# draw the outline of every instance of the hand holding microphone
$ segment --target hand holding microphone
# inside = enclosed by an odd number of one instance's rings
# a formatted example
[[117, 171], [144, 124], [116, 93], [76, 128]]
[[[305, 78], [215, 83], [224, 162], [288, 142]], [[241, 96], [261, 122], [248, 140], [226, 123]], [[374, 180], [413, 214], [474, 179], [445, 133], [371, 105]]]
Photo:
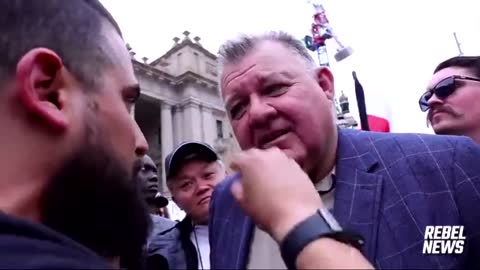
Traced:
[[244, 211], [252, 218], [259, 228], [270, 234], [277, 242], [281, 242], [288, 232], [297, 224], [313, 214], [322, 206], [322, 201], [313, 184], [307, 175], [294, 160], [290, 158], [277, 148], [273, 148], [266, 150], [252, 149], [237, 154], [232, 161], [231, 168], [239, 172], [239, 180], [234, 183], [231, 190], [234, 196]]

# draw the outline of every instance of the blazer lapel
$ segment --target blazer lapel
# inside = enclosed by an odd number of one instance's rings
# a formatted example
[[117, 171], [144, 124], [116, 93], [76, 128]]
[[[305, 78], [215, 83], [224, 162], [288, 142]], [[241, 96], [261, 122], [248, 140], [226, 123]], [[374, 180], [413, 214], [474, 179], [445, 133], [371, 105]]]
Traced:
[[236, 269], [247, 269], [247, 266], [249, 258], [251, 242], [253, 234], [254, 227], [254, 223], [248, 216], [244, 216], [243, 221], [240, 221], [237, 232], [239, 233], [239, 250], [232, 246], [234, 252], [238, 254], [236, 262]]
[[339, 137], [337, 153], [336, 172], [336, 187], [335, 192], [334, 215], [342, 227], [347, 230], [351, 230], [360, 234], [364, 237], [365, 243], [362, 252], [370, 259], [375, 258], [380, 209], [380, 204], [382, 192], [383, 177], [379, 174], [373, 173], [378, 167], [378, 162], [374, 155], [370, 153], [368, 145], [364, 140], [357, 142], [359, 134], [358, 131], [347, 131], [339, 130]]
[[226, 269], [246, 269], [248, 261], [250, 249], [250, 245], [254, 228], [254, 224], [250, 217], [248, 217], [234, 201], [233, 197], [229, 197], [229, 202], [224, 204], [229, 206], [225, 210], [224, 224], [221, 227], [222, 231], [220, 240], [222, 244], [218, 247], [218, 253], [223, 254], [221, 263], [219, 265]]

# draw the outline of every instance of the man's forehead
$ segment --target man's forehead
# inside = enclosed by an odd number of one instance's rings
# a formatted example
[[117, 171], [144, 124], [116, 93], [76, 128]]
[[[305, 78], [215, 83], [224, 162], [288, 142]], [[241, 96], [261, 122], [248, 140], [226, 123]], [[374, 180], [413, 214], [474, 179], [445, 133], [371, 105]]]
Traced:
[[233, 98], [235, 94], [236, 90], [245, 88], [250, 87], [257, 87], [261, 86], [265, 84], [271, 83], [283, 80], [289, 80], [293, 79], [294, 75], [290, 70], [283, 68], [276, 70], [268, 69], [256, 70], [252, 70], [251, 74], [246, 74], [245, 78], [241, 78], [241, 75], [236, 78], [233, 78], [228, 84], [228, 91], [224, 91], [224, 95], [225, 101], [228, 105], [229, 100]]
[[217, 162], [215, 161], [210, 161], [212, 162], [201, 160], [195, 159], [197, 160], [191, 160], [184, 163], [179, 169], [177, 175], [177, 177], [189, 176], [189, 175], [200, 171], [201, 172], [206, 169], [210, 168], [212, 166]]
[[446, 78], [456, 75], [463, 76], [473, 76], [473, 75], [468, 69], [460, 67], [447, 67], [435, 73], [429, 83], [427, 89], [431, 89], [441, 81]]

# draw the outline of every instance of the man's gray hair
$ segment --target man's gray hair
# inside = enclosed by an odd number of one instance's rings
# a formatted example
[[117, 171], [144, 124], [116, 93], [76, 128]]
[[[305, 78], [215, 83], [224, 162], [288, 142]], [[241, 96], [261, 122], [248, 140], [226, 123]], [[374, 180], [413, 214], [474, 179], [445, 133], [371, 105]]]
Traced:
[[246, 56], [259, 43], [263, 41], [272, 41], [281, 43], [287, 48], [304, 59], [308, 68], [314, 68], [316, 64], [315, 62], [302, 42], [286, 32], [278, 31], [280, 32], [273, 31], [258, 35], [243, 35], [235, 40], [230, 40], [221, 45], [219, 51], [218, 65], [221, 76], [223, 67], [228, 64], [236, 63]]

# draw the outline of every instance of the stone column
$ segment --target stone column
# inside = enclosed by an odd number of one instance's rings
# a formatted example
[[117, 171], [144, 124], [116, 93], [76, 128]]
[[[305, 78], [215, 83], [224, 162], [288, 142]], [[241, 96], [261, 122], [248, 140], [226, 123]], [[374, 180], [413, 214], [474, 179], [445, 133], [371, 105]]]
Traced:
[[172, 106], [163, 102], [161, 104], [161, 141], [162, 167], [162, 177], [161, 190], [165, 193], [168, 189], [166, 184], [165, 169], [165, 159], [168, 154], [173, 150], [173, 134], [172, 111]]
[[194, 103], [189, 103], [185, 105], [183, 114], [184, 116], [184, 127], [183, 140], [191, 140], [200, 141], [202, 140], [201, 119], [201, 115], [199, 105]]
[[174, 147], [178, 146], [182, 141], [183, 143], [183, 111], [181, 107], [175, 106], [173, 110], [173, 125]]
[[214, 146], [214, 142], [216, 138], [216, 125], [214, 116], [213, 118], [213, 113], [211, 109], [210, 108], [202, 107], [202, 121], [203, 137], [203, 141], [207, 143], [213, 147]]

